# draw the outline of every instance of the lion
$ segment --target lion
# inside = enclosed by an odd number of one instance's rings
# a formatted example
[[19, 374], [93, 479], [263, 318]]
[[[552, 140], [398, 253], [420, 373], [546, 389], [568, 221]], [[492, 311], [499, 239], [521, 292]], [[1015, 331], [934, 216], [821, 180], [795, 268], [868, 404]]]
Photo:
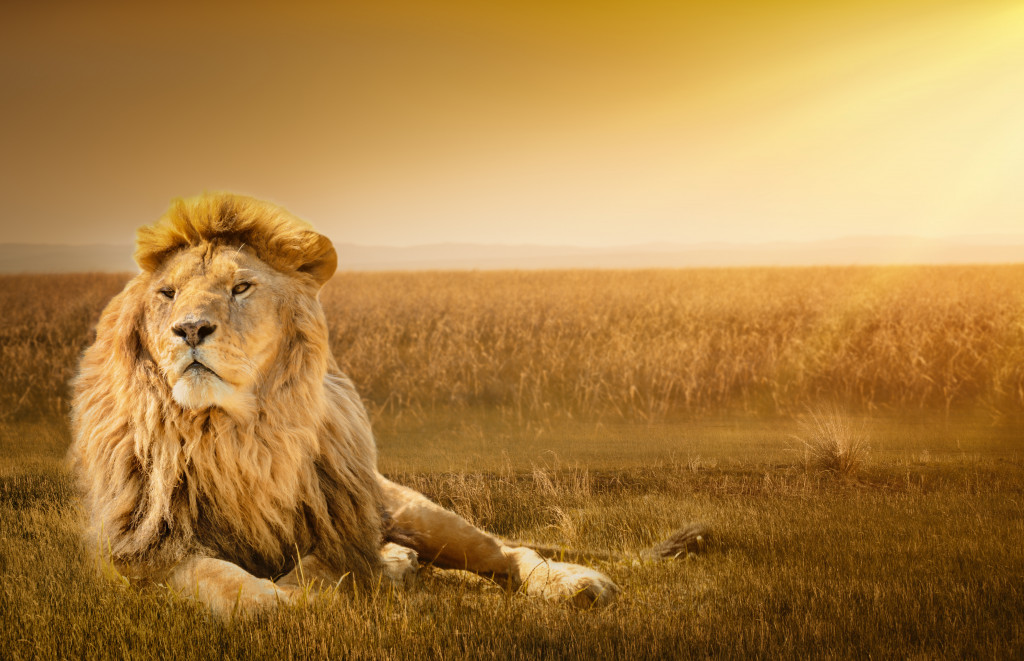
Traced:
[[238, 195], [218, 193], [176, 200], [159, 220], [138, 230], [134, 257], [141, 270], [105, 308], [73, 382], [71, 464], [78, 478], [88, 521], [85, 542], [125, 577], [164, 584], [222, 614], [296, 601], [312, 585], [333, 586], [343, 579], [369, 581], [382, 574], [403, 584], [416, 572], [420, 557], [437, 567], [474, 571], [532, 596], [590, 606], [611, 603], [620, 589], [609, 577], [590, 567], [547, 559], [535, 550], [499, 539], [378, 472], [376, 449], [367, 413], [351, 381], [342, 373], [329, 349], [327, 323], [317, 295], [336, 270], [337, 258], [331, 241], [279, 206]]

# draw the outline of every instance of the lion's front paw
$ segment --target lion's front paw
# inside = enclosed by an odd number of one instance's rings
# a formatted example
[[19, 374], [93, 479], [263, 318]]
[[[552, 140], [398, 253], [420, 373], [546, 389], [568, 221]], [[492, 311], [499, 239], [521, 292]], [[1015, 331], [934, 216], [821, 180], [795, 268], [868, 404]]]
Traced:
[[414, 550], [392, 543], [386, 543], [380, 553], [385, 576], [395, 583], [410, 588], [415, 581], [419, 567], [417, 554]]
[[530, 549], [520, 548], [511, 551], [522, 590], [528, 594], [551, 600], [564, 601], [580, 607], [602, 606], [611, 603], [619, 592], [618, 586], [609, 578], [596, 570], [579, 565], [546, 560]]
[[260, 580], [241, 588], [233, 605], [233, 609], [240, 610], [247, 612], [256, 611], [278, 606], [294, 604], [300, 599], [303, 593], [290, 587], [279, 586], [268, 580]]
[[252, 613], [283, 605], [295, 603], [302, 593], [295, 588], [276, 584], [272, 581], [255, 577], [237, 565], [220, 559], [205, 557], [189, 558], [174, 569], [168, 578], [167, 586], [182, 598], [194, 599], [209, 606], [216, 615], [223, 617]]
[[277, 607], [297, 603], [301, 596], [301, 592], [293, 588], [279, 586], [268, 580], [254, 579], [238, 584], [221, 586], [217, 589], [206, 593], [197, 591], [191, 594], [187, 593], [181, 595], [187, 598], [193, 598], [206, 603], [217, 617], [228, 618], [236, 616], [246, 616]]

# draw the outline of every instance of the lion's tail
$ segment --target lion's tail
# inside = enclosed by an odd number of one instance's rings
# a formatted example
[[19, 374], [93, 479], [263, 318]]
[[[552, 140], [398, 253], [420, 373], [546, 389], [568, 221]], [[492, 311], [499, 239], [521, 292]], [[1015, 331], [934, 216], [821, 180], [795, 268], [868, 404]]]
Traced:
[[707, 527], [702, 524], [691, 524], [677, 530], [660, 543], [641, 551], [636, 555], [611, 551], [581, 550], [552, 545], [539, 545], [531, 543], [508, 542], [515, 545], [525, 546], [533, 549], [544, 556], [555, 560], [573, 562], [577, 563], [599, 561], [613, 562], [627, 560], [638, 560], [651, 561], [684, 557], [691, 553], [700, 553], [707, 549], [711, 538]]
[[710, 539], [709, 529], [704, 525], [699, 523], [689, 525], [676, 531], [662, 542], [641, 552], [641, 557], [648, 559], [656, 559], [685, 557], [690, 553], [698, 553], [706, 550]]

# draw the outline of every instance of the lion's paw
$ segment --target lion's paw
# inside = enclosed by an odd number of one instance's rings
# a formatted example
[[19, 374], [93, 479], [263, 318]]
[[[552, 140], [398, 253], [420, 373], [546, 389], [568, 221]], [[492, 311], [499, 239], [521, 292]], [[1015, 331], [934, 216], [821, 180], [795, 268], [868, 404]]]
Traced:
[[619, 591], [619, 587], [609, 578], [596, 570], [576, 564], [557, 562], [544, 559], [530, 549], [520, 548], [513, 552], [522, 590], [527, 594], [555, 601], [565, 601], [579, 607], [603, 606], [613, 602]]
[[525, 591], [551, 600], [566, 601], [578, 607], [604, 606], [612, 602], [619, 592], [618, 586], [605, 575], [593, 569], [575, 564], [546, 561], [542, 565], [538, 565], [524, 584]]
[[417, 554], [414, 550], [392, 543], [387, 543], [382, 548], [380, 554], [385, 576], [398, 585], [410, 588], [415, 582], [419, 567]]
[[294, 605], [301, 597], [301, 592], [295, 589], [277, 585], [271, 581], [262, 579], [253, 579], [234, 589], [228, 588], [222, 589], [220, 595], [207, 595], [205, 600], [217, 616], [226, 617], [248, 615], [285, 605]]
[[290, 586], [278, 585], [269, 580], [255, 577], [233, 563], [218, 559], [198, 556], [187, 560], [173, 570], [167, 581], [167, 587], [179, 597], [204, 603], [219, 617], [229, 617], [254, 613], [283, 605], [294, 604], [301, 595], [301, 591]]

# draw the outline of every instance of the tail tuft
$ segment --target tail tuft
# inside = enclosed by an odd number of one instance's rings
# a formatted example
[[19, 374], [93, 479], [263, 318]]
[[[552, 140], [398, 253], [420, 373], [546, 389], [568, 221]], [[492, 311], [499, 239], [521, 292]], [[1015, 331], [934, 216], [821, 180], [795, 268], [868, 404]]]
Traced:
[[709, 530], [702, 524], [692, 524], [674, 532], [664, 541], [642, 552], [641, 556], [650, 559], [673, 558], [684, 557], [691, 553], [700, 553], [706, 549], [709, 541]]

